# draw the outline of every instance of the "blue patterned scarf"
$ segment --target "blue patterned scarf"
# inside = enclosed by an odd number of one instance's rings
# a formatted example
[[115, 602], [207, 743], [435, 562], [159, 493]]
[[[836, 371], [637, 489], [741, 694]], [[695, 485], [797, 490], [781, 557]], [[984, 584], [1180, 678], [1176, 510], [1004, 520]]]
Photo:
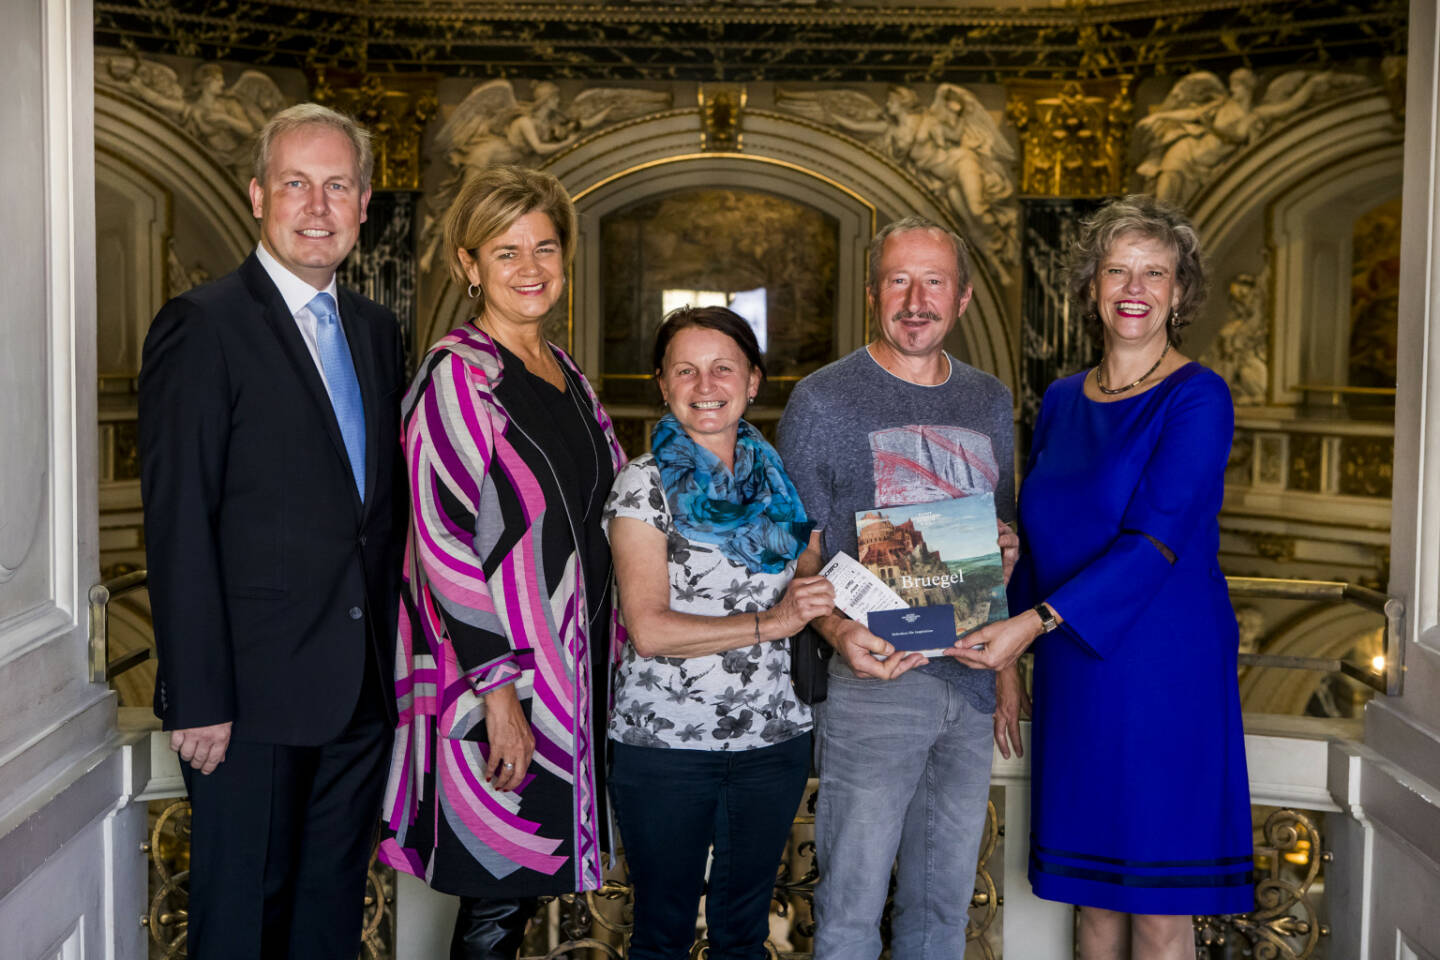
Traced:
[[691, 540], [715, 545], [728, 558], [754, 572], [779, 573], [805, 550], [814, 525], [806, 515], [796, 489], [785, 472], [779, 455], [754, 426], [739, 420], [733, 472], [726, 470], [720, 459], [690, 438], [673, 415], [668, 413], [657, 422], [652, 433], [652, 452], [658, 465], [672, 516], [680, 532]]

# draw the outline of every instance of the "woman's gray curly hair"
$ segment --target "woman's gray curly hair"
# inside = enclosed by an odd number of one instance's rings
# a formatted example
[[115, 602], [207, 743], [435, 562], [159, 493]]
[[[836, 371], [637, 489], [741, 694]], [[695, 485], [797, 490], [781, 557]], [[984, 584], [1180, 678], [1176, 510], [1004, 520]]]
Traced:
[[1180, 329], [1192, 322], [1204, 304], [1208, 291], [1207, 271], [1195, 228], [1179, 209], [1148, 195], [1136, 194], [1109, 202], [1081, 223], [1080, 236], [1073, 249], [1068, 269], [1068, 286], [1072, 301], [1080, 305], [1082, 315], [1098, 320], [1094, 281], [1100, 266], [1117, 239], [1128, 234], [1137, 234], [1167, 244], [1176, 254], [1176, 281], [1182, 293], [1167, 326], [1167, 335], [1171, 346], [1180, 346]]

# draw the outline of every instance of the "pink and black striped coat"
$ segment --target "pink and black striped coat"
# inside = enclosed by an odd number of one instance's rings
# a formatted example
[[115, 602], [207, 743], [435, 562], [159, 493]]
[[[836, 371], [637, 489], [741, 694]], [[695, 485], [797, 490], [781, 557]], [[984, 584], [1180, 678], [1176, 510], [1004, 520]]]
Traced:
[[[607, 590], [608, 584], [586, 584], [572, 539], [560, 579], [547, 578], [542, 556], [542, 526], [567, 522], [562, 504], [547, 501], [555, 486], [548, 461], [536, 452], [495, 394], [505, 374], [499, 353], [485, 334], [469, 323], [443, 337], [425, 357], [404, 402], [404, 446], [412, 498], [396, 661], [396, 691], [399, 719], [384, 809], [386, 820], [379, 858], [443, 891], [477, 897], [516, 897], [595, 889], [601, 885], [601, 836], [596, 764], [603, 764], [604, 731], [594, 729], [592, 697], [606, 697], [608, 677], [592, 676], [591, 644], [610, 642], [610, 664], [622, 638], [612, 616], [611, 637], [591, 638], [586, 614], [586, 590]], [[483, 694], [505, 683], [514, 683], [535, 735], [536, 749], [526, 781], [514, 792], [497, 792], [484, 779], [487, 750]], [[607, 441], [615, 470], [626, 462], [607, 416], [582, 375], [581, 383]], [[579, 374], [571, 358], [556, 349], [559, 359]]]

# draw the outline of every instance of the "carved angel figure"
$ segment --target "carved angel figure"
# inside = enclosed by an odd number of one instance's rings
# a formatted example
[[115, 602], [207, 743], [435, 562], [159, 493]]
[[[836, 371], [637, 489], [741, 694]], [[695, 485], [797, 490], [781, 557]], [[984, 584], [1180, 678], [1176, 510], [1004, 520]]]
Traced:
[[251, 144], [270, 116], [285, 105], [285, 97], [272, 79], [259, 70], [245, 70], [227, 90], [222, 69], [216, 64], [202, 64], [195, 72], [187, 108], [182, 119], [183, 126], [205, 144], [243, 179], [249, 180]]
[[493, 164], [505, 163], [530, 165], [573, 144], [581, 133], [605, 123], [614, 123], [668, 108], [672, 100], [669, 92], [622, 88], [594, 88], [578, 94], [566, 109], [562, 109], [560, 88], [551, 82], [538, 82], [532, 87], [533, 99], [528, 103], [517, 100], [510, 80], [502, 78], [478, 84], [450, 114], [434, 141], [427, 193], [427, 213], [422, 237], [421, 269], [428, 272], [439, 237], [439, 220], [467, 177]]
[[940, 84], [927, 107], [911, 87], [891, 86], [883, 109], [865, 94], [855, 90], [777, 91], [776, 104], [779, 108], [859, 135], [913, 173], [963, 220], [975, 240], [986, 248], [1003, 272], [1017, 257], [1016, 212], [1013, 202], [1015, 151], [978, 99], [968, 89], [950, 83]]
[[1268, 366], [1269, 326], [1268, 302], [1268, 265], [1258, 276], [1246, 273], [1235, 274], [1228, 285], [1228, 316], [1202, 361], [1229, 383], [1236, 406], [1258, 405], [1266, 403], [1269, 377]]
[[1326, 71], [1297, 70], [1283, 73], [1270, 82], [1260, 103], [1255, 103], [1257, 80], [1252, 70], [1241, 68], [1230, 73], [1228, 88], [1213, 72], [1199, 71], [1186, 76], [1176, 83], [1162, 103], [1136, 125], [1136, 136], [1145, 157], [1137, 168], [1146, 188], [1161, 199], [1180, 204], [1190, 200], [1224, 161], [1240, 148], [1260, 139], [1275, 121], [1290, 116], [1321, 97], [1367, 83], [1363, 77]]
[[250, 178], [250, 151], [253, 140], [270, 116], [286, 105], [286, 99], [272, 78], [258, 70], [245, 70], [227, 89], [222, 68], [216, 64], [203, 64], [196, 69], [189, 90], [182, 86], [175, 71], [167, 65], [126, 55], [114, 55], [103, 58], [104, 71], [96, 71], [101, 81], [117, 86], [127, 94], [155, 108], [201, 143], [243, 182]]
[[175, 71], [166, 65], [125, 54], [102, 57], [103, 70], [97, 70], [97, 79], [118, 87], [127, 94], [147, 104], [179, 123], [187, 106], [182, 85]]

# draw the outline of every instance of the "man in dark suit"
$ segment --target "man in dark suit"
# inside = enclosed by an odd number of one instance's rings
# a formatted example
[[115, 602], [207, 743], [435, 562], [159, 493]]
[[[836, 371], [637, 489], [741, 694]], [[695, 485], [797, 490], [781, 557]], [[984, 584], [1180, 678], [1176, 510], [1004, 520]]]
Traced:
[[370, 199], [370, 135], [348, 118], [313, 103], [277, 113], [258, 137], [250, 198], [262, 230], [259, 246], [236, 271], [166, 303], [147, 334], [139, 386], [142, 493], [158, 665], [155, 709], [180, 756], [193, 812], [188, 941], [192, 960], [354, 958], [358, 952], [367, 861], [376, 831], [394, 724], [393, 649], [406, 486], [399, 451], [398, 405], [404, 381], [400, 331], [392, 312], [335, 283], [335, 270], [355, 244]]

